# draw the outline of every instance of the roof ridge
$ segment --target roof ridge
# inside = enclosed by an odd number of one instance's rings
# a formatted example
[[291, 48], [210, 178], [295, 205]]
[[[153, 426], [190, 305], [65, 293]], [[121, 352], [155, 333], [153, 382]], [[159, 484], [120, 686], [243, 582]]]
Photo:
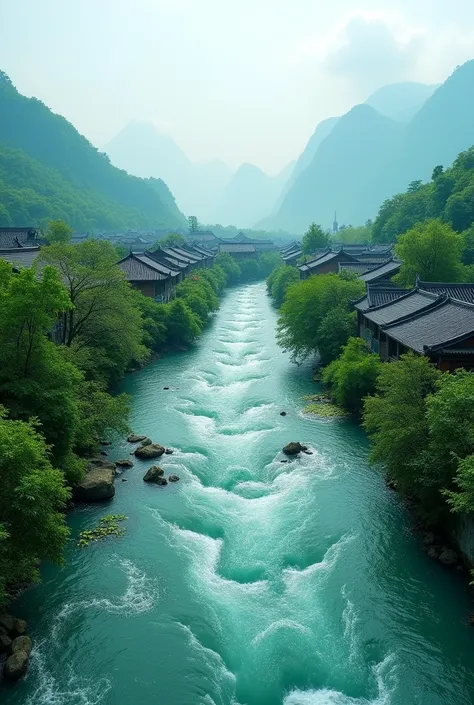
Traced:
[[441, 308], [449, 302], [449, 299], [443, 295], [439, 295], [432, 303], [425, 307], [421, 310], [401, 317], [395, 321], [385, 324], [380, 326], [381, 330], [386, 330], [397, 325], [407, 322], [411, 320], [415, 320], [420, 317], [438, 308]]

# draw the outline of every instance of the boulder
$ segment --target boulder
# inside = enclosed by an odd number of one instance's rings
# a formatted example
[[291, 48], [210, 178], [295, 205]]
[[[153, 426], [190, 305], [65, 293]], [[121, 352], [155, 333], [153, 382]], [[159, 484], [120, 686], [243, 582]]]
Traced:
[[309, 450], [304, 450], [303, 453], [307, 455], [313, 455], [313, 452]]
[[127, 479], [125, 478], [121, 478], [122, 483], [123, 482], [127, 482]]
[[146, 436], [144, 435], [131, 434], [127, 437], [127, 441], [130, 443], [138, 443], [146, 439]]
[[288, 463], [288, 460], [282, 460], [279, 462], [284, 463]]
[[169, 476], [168, 479], [169, 482], [174, 483], [178, 482], [180, 480], [179, 476], [173, 474]]
[[137, 447], [134, 453], [136, 457], [143, 459], [151, 459], [159, 457], [165, 453], [165, 449], [162, 445], [152, 443], [152, 444], [144, 446]]
[[296, 455], [303, 451], [307, 451], [307, 447], [303, 445], [298, 442], [289, 442], [282, 450], [284, 454], [291, 456]]
[[166, 448], [165, 450], [165, 454], [169, 455], [173, 454], [174, 450], [170, 448]]
[[129, 459], [121, 459], [116, 461], [115, 460], [115, 465], [119, 467], [133, 467], [133, 462]]
[[108, 453], [107, 455], [107, 452], [103, 451], [100, 451], [100, 455], [106, 457], [107, 457]]
[[13, 633], [13, 632], [15, 628], [15, 619], [13, 616], [6, 614], [2, 614], [4, 615], [0, 615], [0, 626], [4, 628], [4, 630], [8, 633]]
[[114, 464], [107, 460], [103, 457], [97, 457], [93, 458], [89, 458], [87, 462], [88, 466], [88, 470], [98, 467], [103, 468], [101, 467], [106, 467], [111, 468], [115, 467]]
[[84, 502], [98, 502], [110, 499], [114, 496], [115, 492], [114, 482], [115, 472], [115, 466], [111, 463], [104, 463], [104, 465], [90, 468], [83, 479], [74, 489], [74, 495], [77, 500]]
[[14, 653], [18, 651], [23, 651], [29, 656], [32, 650], [32, 642], [29, 636], [24, 635], [18, 637], [13, 641], [12, 648], [12, 652]]
[[164, 477], [164, 470], [158, 466], [152, 465], [148, 470], [144, 476], [143, 480], [148, 483], [154, 483], [161, 484], [156, 482], [158, 479]]
[[12, 632], [15, 636], [21, 636], [26, 634], [27, 628], [27, 622], [24, 620], [15, 618], [14, 621], [14, 628]]
[[281, 413], [280, 411], [280, 416], [284, 417], [285, 416], [287, 415], [287, 412], [283, 411]]
[[147, 446], [152, 445], [152, 441], [150, 438], [146, 437], [141, 441], [140, 446], [143, 447]]
[[434, 546], [429, 547], [429, 548], [427, 552], [428, 556], [434, 560], [437, 560], [440, 552], [438, 547]]
[[169, 387], [163, 387], [163, 390], [169, 390]]
[[0, 636], [0, 654], [7, 654], [11, 653], [12, 647], [12, 641], [11, 639], [8, 635], [4, 634]]
[[459, 562], [459, 558], [456, 552], [451, 549], [444, 547], [443, 546], [439, 555], [438, 560], [443, 564], [447, 566], [456, 566]]
[[12, 681], [18, 680], [25, 675], [28, 663], [28, 654], [20, 650], [14, 653], [6, 660], [4, 668], [4, 675], [5, 679]]
[[424, 532], [423, 537], [423, 545], [426, 547], [432, 546], [437, 543], [436, 542], [436, 538], [434, 533], [429, 531], [428, 532]]

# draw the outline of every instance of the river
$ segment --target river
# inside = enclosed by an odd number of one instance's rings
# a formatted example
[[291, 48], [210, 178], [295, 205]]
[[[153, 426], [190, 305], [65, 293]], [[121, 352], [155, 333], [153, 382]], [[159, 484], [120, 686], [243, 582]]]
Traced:
[[[180, 483], [163, 488], [146, 485], [141, 479], [150, 462], [137, 461], [117, 482], [113, 503], [76, 510], [69, 518], [73, 533], [64, 568], [44, 567], [42, 584], [23, 593], [13, 611], [29, 620], [36, 647], [27, 679], [16, 687], [0, 689], [0, 702], [10, 705], [429, 705], [469, 705], [474, 699], [472, 670], [473, 632], [464, 622], [470, 605], [464, 580], [430, 560], [422, 551], [396, 494], [387, 489], [378, 471], [368, 465], [368, 443], [361, 429], [353, 421], [316, 419], [302, 415], [302, 396], [316, 391], [308, 366], [296, 367], [276, 345], [274, 337], [275, 315], [261, 283], [231, 290], [199, 344], [191, 350], [166, 357], [126, 379], [122, 388], [133, 396], [132, 428], [176, 450], [159, 464], [180, 476]], [[73, 537], [109, 512], [127, 514], [126, 535], [79, 549]], [[281, 447], [291, 440], [305, 442], [314, 453], [282, 464]], [[122, 441], [109, 448], [110, 459], [128, 456], [131, 446]]]

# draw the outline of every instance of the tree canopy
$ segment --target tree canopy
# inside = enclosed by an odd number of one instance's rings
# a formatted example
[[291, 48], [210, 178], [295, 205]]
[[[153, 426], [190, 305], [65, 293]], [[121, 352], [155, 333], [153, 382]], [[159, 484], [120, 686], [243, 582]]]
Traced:
[[330, 238], [328, 233], [323, 230], [321, 226], [315, 223], [312, 223], [306, 233], [304, 234], [302, 242], [302, 249], [304, 254], [312, 254], [316, 249], [325, 248], [329, 246]]
[[423, 281], [446, 282], [453, 282], [461, 280], [463, 275], [461, 256], [464, 243], [462, 236], [455, 232], [449, 225], [436, 220], [431, 220], [415, 226], [399, 237], [395, 249], [396, 254], [403, 262], [400, 273], [398, 278], [401, 284], [411, 286], [415, 284], [417, 274]]

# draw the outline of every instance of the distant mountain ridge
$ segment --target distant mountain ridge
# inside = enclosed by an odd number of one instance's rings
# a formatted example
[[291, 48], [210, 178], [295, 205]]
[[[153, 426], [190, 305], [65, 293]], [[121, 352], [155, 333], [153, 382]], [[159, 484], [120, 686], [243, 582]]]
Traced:
[[[260, 222], [259, 227], [285, 230], [302, 233], [313, 220], [329, 227], [336, 209], [342, 223], [358, 225], [373, 217], [383, 201], [398, 192], [406, 189], [410, 181], [428, 179], [434, 166], [439, 163], [449, 167], [459, 152], [474, 144], [474, 96], [472, 90], [474, 79], [474, 60], [460, 67], [439, 87], [416, 84], [395, 84], [384, 88], [369, 97], [368, 103], [358, 106], [339, 119], [319, 145], [309, 166], [301, 171], [285, 194], [275, 215]], [[397, 105], [396, 96], [404, 92], [406, 99], [402, 107], [413, 112], [407, 124], [397, 118], [394, 109]], [[393, 113], [393, 119], [382, 115], [380, 110]], [[376, 111], [370, 104], [379, 105]]]
[[197, 215], [200, 220], [208, 221], [214, 211], [216, 200], [223, 191], [232, 176], [232, 171], [223, 161], [215, 160], [199, 164], [193, 163], [171, 137], [158, 131], [151, 122], [132, 121], [121, 130], [104, 148], [114, 165], [136, 176], [161, 178], [168, 184], [175, 196], [179, 207], [188, 215]]
[[[22, 198], [26, 204], [25, 211], [36, 221], [53, 216], [67, 218], [75, 228], [86, 226], [91, 228], [178, 227], [186, 223], [165, 183], [158, 179], [142, 179], [131, 176], [111, 165], [106, 155], [102, 154], [63, 117], [52, 112], [39, 100], [21, 95], [14, 87], [6, 75], [0, 72], [0, 144], [3, 166], [1, 187], [5, 193], [10, 190], [15, 178], [15, 164], [11, 162], [13, 150], [20, 150], [17, 162], [23, 164], [25, 175], [23, 186], [31, 189], [32, 195], [24, 191]], [[15, 198], [10, 192], [0, 200], [8, 212], [8, 199]], [[53, 193], [49, 181], [54, 182], [57, 193]], [[62, 193], [69, 195], [61, 201]], [[10, 169], [4, 166], [10, 162]]]

